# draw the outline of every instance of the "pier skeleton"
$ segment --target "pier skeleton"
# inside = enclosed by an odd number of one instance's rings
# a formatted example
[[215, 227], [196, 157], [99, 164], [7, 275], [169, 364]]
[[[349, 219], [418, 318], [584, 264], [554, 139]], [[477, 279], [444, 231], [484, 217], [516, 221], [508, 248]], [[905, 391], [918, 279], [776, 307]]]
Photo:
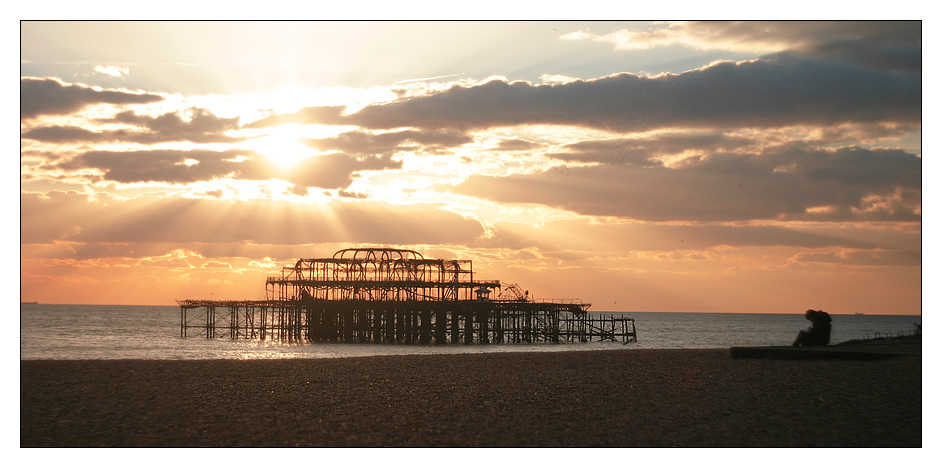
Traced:
[[633, 319], [614, 315], [595, 315], [587, 313], [590, 304], [577, 300], [534, 300], [516, 285], [502, 285], [501, 281], [475, 279], [471, 260], [426, 259], [416, 251], [390, 248], [352, 248], [338, 251], [330, 258], [300, 259], [292, 266], [284, 267], [280, 275], [266, 280], [266, 299], [254, 301], [198, 300], [180, 300], [180, 337], [199, 336], [210, 338], [254, 339], [290, 342], [399, 343], [405, 344], [570, 342], [575, 341], [637, 341]]

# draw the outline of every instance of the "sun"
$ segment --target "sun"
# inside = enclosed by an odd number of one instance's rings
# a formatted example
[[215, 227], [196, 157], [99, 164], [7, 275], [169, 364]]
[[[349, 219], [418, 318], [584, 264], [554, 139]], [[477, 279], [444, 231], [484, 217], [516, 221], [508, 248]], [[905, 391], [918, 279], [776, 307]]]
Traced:
[[290, 169], [305, 159], [317, 154], [317, 150], [304, 144], [299, 136], [290, 132], [283, 132], [279, 131], [267, 136], [260, 137], [252, 140], [248, 145], [253, 150], [261, 154], [276, 167], [280, 169]]

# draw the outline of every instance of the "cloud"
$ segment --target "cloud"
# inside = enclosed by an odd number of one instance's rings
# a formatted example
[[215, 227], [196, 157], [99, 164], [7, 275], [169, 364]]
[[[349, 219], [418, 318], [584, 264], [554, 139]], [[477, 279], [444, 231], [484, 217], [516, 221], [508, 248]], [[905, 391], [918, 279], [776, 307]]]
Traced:
[[94, 169], [101, 172], [100, 176], [91, 179], [129, 184], [151, 182], [173, 184], [186, 184], [217, 179], [253, 180], [260, 181], [276, 178], [296, 184], [299, 188], [314, 187], [329, 189], [342, 189], [348, 187], [360, 171], [373, 170], [398, 169], [402, 167], [401, 161], [394, 160], [389, 156], [356, 156], [340, 153], [334, 153], [310, 157], [289, 168], [282, 168], [272, 163], [254, 151], [234, 149], [225, 151], [199, 150], [92, 151], [86, 152], [67, 160], [56, 163], [44, 168], [71, 171]]
[[346, 108], [345, 106], [321, 106], [319, 107], [308, 107], [291, 114], [285, 114], [271, 115], [244, 125], [243, 128], [254, 129], [272, 127], [291, 124], [300, 125], [318, 124], [331, 125], [347, 125], [342, 114]]
[[80, 127], [60, 126], [37, 127], [22, 133], [21, 138], [51, 143], [108, 142], [118, 141], [145, 144], [182, 141], [188, 141], [196, 143], [233, 143], [245, 141], [247, 138], [228, 136], [225, 132], [238, 129], [238, 118], [221, 118], [204, 109], [192, 108], [186, 112], [186, 120], [177, 112], [166, 113], [156, 117], [136, 114], [132, 111], [124, 111], [109, 119], [97, 119], [98, 123], [115, 123], [124, 124], [144, 129], [143, 131], [119, 129], [97, 132]]
[[151, 94], [138, 94], [125, 91], [99, 90], [75, 84], [69, 85], [55, 79], [26, 78], [21, 78], [21, 118], [27, 119], [45, 115], [64, 115], [74, 113], [89, 105], [96, 104], [113, 104], [117, 105], [140, 104], [159, 102], [165, 100], [162, 96]]
[[841, 263], [846, 265], [876, 267], [894, 266], [917, 267], [921, 265], [920, 230], [915, 222], [907, 228], [874, 224], [852, 223], [812, 223], [724, 224], [712, 223], [674, 224], [627, 222], [593, 222], [571, 219], [551, 221], [540, 226], [511, 222], [498, 222], [488, 226], [488, 236], [478, 239], [472, 247], [484, 252], [505, 252], [512, 257], [525, 256], [526, 261], [537, 258], [549, 261], [558, 268], [557, 259], [564, 259], [568, 265], [585, 267], [593, 264], [610, 271], [622, 269], [667, 268], [660, 260], [711, 260], [722, 269], [735, 267], [782, 269], [793, 263]]
[[120, 78], [129, 74], [129, 69], [125, 67], [111, 66], [95, 66], [94, 69], [97, 72], [115, 77]]
[[147, 129], [151, 132], [143, 138], [153, 142], [172, 141], [190, 141], [198, 143], [231, 142], [245, 140], [241, 138], [235, 138], [224, 135], [224, 132], [238, 129], [239, 118], [222, 118], [205, 109], [193, 107], [187, 110], [184, 115], [174, 112], [166, 113], [156, 117], [144, 115], [139, 115], [132, 111], [119, 112], [113, 119], [100, 119], [106, 123], [119, 123], [131, 125]]
[[830, 62], [779, 55], [772, 59], [737, 63], [723, 62], [677, 75], [663, 75], [648, 78], [632, 74], [621, 74], [589, 81], [578, 81], [554, 86], [492, 80], [485, 84], [469, 87], [455, 86], [439, 93], [364, 108], [343, 120], [368, 128], [389, 129], [408, 127], [431, 130], [451, 128], [462, 131], [533, 124], [570, 125], [616, 132], [636, 132], [673, 128], [770, 128], [794, 125], [834, 125], [847, 122], [870, 123], [883, 121], [912, 123], [921, 121], [921, 75], [917, 73], [890, 73], [839, 62]]
[[921, 22], [917, 21], [693, 21], [668, 23], [666, 27], [643, 30], [624, 29], [604, 35], [597, 35], [581, 31], [560, 36], [565, 40], [588, 40], [612, 44], [616, 50], [639, 50], [679, 45], [704, 49], [712, 49], [771, 54], [789, 52], [855, 61], [876, 68], [919, 72], [921, 68]]
[[336, 194], [340, 197], [346, 198], [361, 199], [365, 199], [370, 198], [368, 194], [356, 192], [350, 192], [341, 190]]
[[878, 69], [921, 72], [921, 56], [922, 30], [920, 21], [783, 21], [761, 22], [738, 21], [734, 22], [694, 22], [681, 26], [689, 31], [702, 36], [712, 36], [713, 44], [733, 43], [746, 47], [750, 44], [759, 44], [777, 41], [782, 46], [780, 52], [793, 52], [832, 59], [847, 60]]
[[794, 261], [802, 263], [816, 263], [850, 265], [889, 266], [921, 266], [921, 252], [917, 251], [856, 250], [848, 249], [843, 249], [836, 252], [809, 252], [796, 254], [793, 258]]
[[310, 158], [291, 170], [289, 174], [280, 176], [285, 180], [293, 183], [301, 187], [317, 187], [331, 189], [345, 189], [353, 182], [353, 178], [361, 171], [374, 170], [398, 169], [402, 168], [402, 162], [395, 160], [390, 156], [355, 156], [342, 153], [333, 153]]
[[435, 205], [394, 205], [382, 202], [358, 201], [354, 203], [338, 201], [326, 204], [258, 199], [249, 201], [163, 197], [159, 194], [123, 199], [100, 195], [93, 201], [81, 192], [56, 192], [43, 194], [23, 193], [21, 197], [22, 223], [21, 244], [72, 243], [105, 243], [114, 247], [121, 243], [160, 243], [164, 245], [249, 243], [260, 245], [304, 245], [316, 243], [435, 244], [463, 244], [471, 242], [484, 233], [480, 223], [440, 209]]
[[415, 151], [420, 149], [424, 151], [439, 152], [473, 142], [470, 136], [449, 130], [435, 131], [419, 131], [408, 130], [377, 134], [361, 131], [354, 131], [343, 133], [333, 138], [315, 139], [306, 139], [302, 142], [323, 151], [339, 151], [356, 154], [375, 154], [390, 155], [400, 151]]
[[[438, 188], [505, 203], [535, 203], [593, 216], [613, 216], [636, 220], [659, 221], [837, 220], [921, 221], [921, 158], [901, 151], [850, 147], [827, 149], [795, 143], [769, 148], [758, 154], [717, 153], [688, 159], [671, 167], [644, 163], [647, 159], [628, 150], [624, 156], [616, 154], [605, 157], [615, 163], [584, 167], [556, 167], [544, 173], [501, 177], [477, 175], [456, 186], [443, 186]], [[588, 158], [602, 159], [591, 152], [597, 149], [588, 144], [591, 151], [583, 154]]]
[[736, 131], [726, 132], [705, 130], [691, 131], [672, 131], [643, 134], [625, 138], [586, 140], [561, 146], [559, 152], [545, 153], [547, 157], [569, 162], [611, 164], [635, 164], [645, 166], [656, 166], [696, 158], [708, 158], [714, 155], [731, 157], [735, 154], [743, 155], [760, 154], [768, 148], [778, 147], [783, 148], [785, 144], [828, 147], [835, 147], [843, 143], [849, 147], [860, 141], [872, 145], [885, 140], [897, 140], [919, 131], [918, 125], [849, 124], [832, 127], [802, 127], [786, 128], [776, 131]]
[[736, 151], [754, 146], [756, 142], [744, 137], [709, 131], [699, 132], [678, 132], [660, 133], [647, 137], [583, 141], [563, 146], [565, 152], [548, 153], [547, 156], [566, 161], [581, 162], [593, 162], [605, 164], [633, 164], [645, 166], [659, 166], [664, 164], [657, 158], [682, 156], [686, 154], [710, 154]]
[[506, 140], [501, 140], [497, 147], [498, 150], [503, 151], [523, 151], [543, 147], [544, 145], [535, 142], [519, 139], [510, 139]]
[[259, 162], [261, 156], [254, 152], [242, 150], [231, 150], [219, 152], [208, 150], [147, 150], [122, 152], [110, 151], [91, 151], [83, 153], [71, 159], [55, 164], [54, 168], [67, 170], [96, 169], [102, 172], [101, 180], [123, 183], [133, 183], [156, 182], [174, 184], [184, 184], [226, 177], [254, 180], [268, 180], [272, 174], [264, 165]]
[[48, 126], [44, 127], [37, 127], [22, 133], [20, 138], [50, 143], [61, 143], [96, 142], [115, 141], [121, 139], [126, 132], [95, 132], [81, 127], [67, 126]]
[[870, 226], [857, 223], [778, 223], [764, 224], [696, 223], [602, 222], [587, 223], [583, 220], [555, 220], [539, 226], [513, 222], [498, 222], [488, 226], [489, 236], [478, 240], [474, 245], [483, 248], [495, 248], [519, 251], [534, 249], [541, 251], [554, 251], [566, 248], [602, 256], [641, 251], [703, 250], [725, 246], [738, 248], [751, 247], [780, 247], [810, 249], [842, 248], [860, 250], [919, 251], [919, 229], [901, 229], [876, 225]]

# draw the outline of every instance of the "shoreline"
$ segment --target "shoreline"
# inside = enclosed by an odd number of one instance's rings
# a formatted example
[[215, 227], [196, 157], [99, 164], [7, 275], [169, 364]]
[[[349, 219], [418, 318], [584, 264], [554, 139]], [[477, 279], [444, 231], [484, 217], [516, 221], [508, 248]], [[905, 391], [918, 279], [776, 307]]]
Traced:
[[25, 360], [20, 363], [20, 443], [22, 447], [344, 447], [922, 447], [922, 356], [907, 356], [877, 361], [791, 360], [732, 359], [725, 349], [686, 349], [492, 353], [249, 360]]

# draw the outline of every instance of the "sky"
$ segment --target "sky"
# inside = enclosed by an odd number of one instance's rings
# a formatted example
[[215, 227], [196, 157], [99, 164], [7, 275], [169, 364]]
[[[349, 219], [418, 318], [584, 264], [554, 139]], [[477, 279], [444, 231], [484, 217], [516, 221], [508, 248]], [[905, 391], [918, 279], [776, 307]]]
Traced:
[[20, 300], [47, 303], [172, 305], [183, 299], [264, 299], [265, 279], [301, 258], [323, 258], [349, 246], [415, 249], [427, 258], [471, 259], [478, 278], [518, 284], [538, 299], [579, 298], [598, 311], [650, 311], [800, 313], [811, 307], [839, 314], [922, 314], [922, 24], [918, 22], [576, 22], [533, 21], [153, 22], [20, 22]]

